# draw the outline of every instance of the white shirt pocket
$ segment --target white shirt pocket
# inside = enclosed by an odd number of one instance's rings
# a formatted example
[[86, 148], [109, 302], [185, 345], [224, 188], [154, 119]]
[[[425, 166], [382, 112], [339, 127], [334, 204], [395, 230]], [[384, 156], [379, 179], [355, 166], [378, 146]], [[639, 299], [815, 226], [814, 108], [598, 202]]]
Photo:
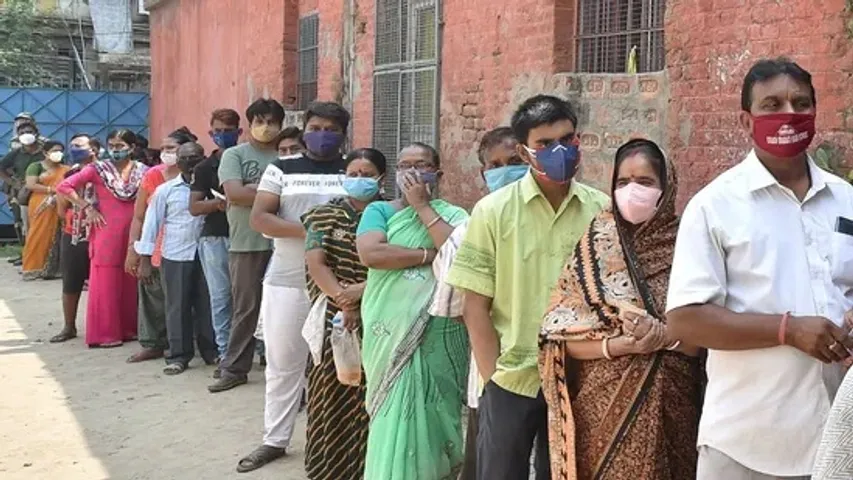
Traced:
[[853, 236], [833, 231], [831, 234], [831, 241], [830, 245], [831, 251], [831, 275], [834, 283], [848, 289], [853, 288]]

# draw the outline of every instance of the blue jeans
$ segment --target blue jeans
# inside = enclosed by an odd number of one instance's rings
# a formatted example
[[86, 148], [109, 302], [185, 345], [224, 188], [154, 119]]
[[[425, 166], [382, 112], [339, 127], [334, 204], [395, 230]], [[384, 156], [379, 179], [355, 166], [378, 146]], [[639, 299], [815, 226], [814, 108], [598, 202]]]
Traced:
[[230, 244], [229, 237], [208, 237], [199, 238], [199, 255], [209, 292], [211, 308], [211, 315], [216, 342], [220, 357], [224, 357], [226, 352], [230, 334], [232, 310], [231, 285], [228, 261], [229, 257], [228, 252]]

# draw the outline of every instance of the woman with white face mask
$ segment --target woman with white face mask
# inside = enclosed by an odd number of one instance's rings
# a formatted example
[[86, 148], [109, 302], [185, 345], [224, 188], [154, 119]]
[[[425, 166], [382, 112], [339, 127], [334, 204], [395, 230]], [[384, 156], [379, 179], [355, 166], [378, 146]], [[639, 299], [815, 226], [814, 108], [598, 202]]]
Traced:
[[26, 172], [26, 187], [29, 192], [28, 233], [23, 254], [22, 274], [25, 281], [57, 278], [59, 271], [59, 239], [61, 238], [60, 219], [56, 205], [56, 187], [63, 179], [69, 167], [63, 164], [64, 148], [61, 143], [50, 141], [43, 145], [43, 159], [28, 166]]
[[695, 478], [697, 457], [696, 443], [702, 378], [697, 349], [680, 341], [668, 332], [664, 311], [678, 223], [675, 212], [676, 184], [675, 170], [655, 143], [635, 138], [617, 150], [611, 189], [615, 205], [596, 216], [579, 242], [555, 288], [542, 326], [539, 370], [552, 421], [548, 428], [553, 479], [602, 479], [639, 478], [653, 480], [673, 480]]

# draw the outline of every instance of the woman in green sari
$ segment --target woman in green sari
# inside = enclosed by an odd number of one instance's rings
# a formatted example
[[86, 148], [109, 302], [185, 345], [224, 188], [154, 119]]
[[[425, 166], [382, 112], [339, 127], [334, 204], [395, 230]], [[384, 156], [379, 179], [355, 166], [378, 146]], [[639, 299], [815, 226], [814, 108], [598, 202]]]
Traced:
[[463, 463], [461, 411], [464, 402], [468, 367], [468, 341], [464, 325], [447, 318], [429, 316], [428, 310], [436, 285], [431, 265], [437, 250], [447, 239], [453, 229], [469, 217], [463, 209], [434, 198], [441, 172], [438, 154], [433, 148], [422, 144], [413, 144], [400, 152], [397, 164], [397, 183], [402, 193], [401, 199], [389, 202], [373, 202], [365, 210], [358, 228], [357, 247], [362, 263], [368, 267], [367, 286], [362, 299], [363, 344], [362, 353], [367, 386], [366, 405], [370, 420], [364, 478], [390, 480], [434, 480], [455, 479]]

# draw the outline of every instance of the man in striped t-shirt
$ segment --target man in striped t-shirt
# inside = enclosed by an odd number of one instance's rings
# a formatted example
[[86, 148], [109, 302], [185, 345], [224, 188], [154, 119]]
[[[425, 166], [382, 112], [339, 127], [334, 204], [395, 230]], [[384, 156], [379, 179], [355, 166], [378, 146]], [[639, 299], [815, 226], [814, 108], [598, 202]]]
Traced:
[[310, 349], [300, 333], [311, 306], [307, 294], [304, 253], [305, 231], [299, 218], [311, 208], [345, 195], [341, 179], [345, 166], [341, 150], [350, 119], [349, 113], [337, 103], [315, 102], [304, 113], [306, 153], [283, 158], [269, 165], [260, 182], [249, 222], [254, 230], [274, 239], [274, 252], [264, 280], [261, 306], [267, 363], [266, 374], [265, 433], [263, 444], [238, 463], [237, 471], [244, 472], [254, 470], [284, 455], [290, 441], [306, 381], [305, 372]]

